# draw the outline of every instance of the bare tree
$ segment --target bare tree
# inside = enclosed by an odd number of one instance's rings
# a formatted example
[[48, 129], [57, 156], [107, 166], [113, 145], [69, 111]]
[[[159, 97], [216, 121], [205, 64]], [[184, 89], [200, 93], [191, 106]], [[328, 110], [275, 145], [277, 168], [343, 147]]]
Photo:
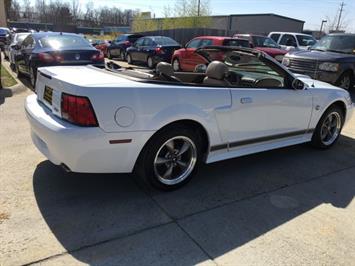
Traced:
[[23, 8], [24, 12], [23, 13], [23, 17], [29, 19], [27, 20], [32, 20], [33, 16], [33, 8], [31, 4], [31, 1], [29, 0], [23, 0]]
[[81, 8], [79, 0], [72, 0], [70, 8], [70, 11], [72, 15], [74, 23], [75, 21], [75, 24], [77, 20], [80, 19], [81, 15]]

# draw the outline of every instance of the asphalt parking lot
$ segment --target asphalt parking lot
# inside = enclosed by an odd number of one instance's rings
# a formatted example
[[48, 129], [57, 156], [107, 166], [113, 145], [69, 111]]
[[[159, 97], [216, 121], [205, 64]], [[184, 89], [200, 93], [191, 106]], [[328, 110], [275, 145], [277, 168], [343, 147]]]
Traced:
[[0, 106], [0, 265], [78, 265], [82, 264], [99, 265], [304, 265], [355, 265], [355, 223], [355, 116], [345, 129], [337, 145], [326, 151], [315, 150], [307, 144], [244, 157], [204, 166], [187, 186], [177, 191], [166, 193], [150, 189], [133, 175], [104, 174], [83, 174], [67, 173], [44, 158], [31, 143], [29, 126], [26, 120], [23, 106], [24, 98], [33, 92], [28, 89], [9, 93]]

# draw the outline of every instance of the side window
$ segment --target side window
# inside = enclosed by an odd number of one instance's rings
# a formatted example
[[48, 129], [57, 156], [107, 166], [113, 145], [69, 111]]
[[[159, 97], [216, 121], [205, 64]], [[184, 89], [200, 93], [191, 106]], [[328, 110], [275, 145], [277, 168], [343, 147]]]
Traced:
[[148, 46], [146, 47], [154, 46], [154, 42], [149, 38], [145, 38], [143, 44], [143, 46]]
[[296, 47], [297, 45], [297, 43], [295, 37], [291, 35], [287, 34], [286, 34], [284, 35], [283, 35], [281, 39], [279, 44], [282, 45], [288, 46], [292, 46]]
[[201, 47], [213, 45], [213, 41], [210, 39], [205, 39], [201, 40], [201, 41], [199, 45], [199, 47]]
[[201, 39], [200, 41], [200, 39], [196, 39], [191, 41], [190, 41], [187, 46], [187, 48], [199, 48], [200, 46]]
[[273, 39], [275, 42], [279, 42], [278, 41], [280, 37], [280, 34], [273, 34], [270, 36], [272, 40]]
[[146, 38], [142, 38], [138, 39], [135, 43], [135, 46], [138, 47], [139, 46], [143, 46], [143, 44]]

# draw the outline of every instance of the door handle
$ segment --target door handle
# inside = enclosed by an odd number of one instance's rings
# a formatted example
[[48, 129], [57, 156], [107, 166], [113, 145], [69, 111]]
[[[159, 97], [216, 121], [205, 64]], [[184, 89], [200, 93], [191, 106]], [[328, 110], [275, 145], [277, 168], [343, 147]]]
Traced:
[[251, 97], [243, 97], [245, 98], [241, 98], [240, 102], [243, 104], [246, 104], [254, 102], [253, 101]]

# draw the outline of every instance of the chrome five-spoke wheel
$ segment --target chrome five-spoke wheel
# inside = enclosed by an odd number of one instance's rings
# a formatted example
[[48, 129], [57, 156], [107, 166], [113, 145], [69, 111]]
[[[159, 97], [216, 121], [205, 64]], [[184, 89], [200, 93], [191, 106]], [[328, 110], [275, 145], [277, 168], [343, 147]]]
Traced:
[[190, 138], [183, 136], [178, 136], [168, 140], [161, 146], [156, 155], [154, 161], [154, 172], [156, 176], [160, 182], [166, 185], [174, 185], [182, 182], [190, 175], [194, 168], [197, 161], [197, 151], [196, 147], [194, 143]]
[[338, 112], [331, 112], [325, 119], [322, 125], [321, 130], [321, 140], [324, 145], [328, 146], [332, 144], [338, 137], [340, 133], [341, 129], [342, 121], [340, 116]]

